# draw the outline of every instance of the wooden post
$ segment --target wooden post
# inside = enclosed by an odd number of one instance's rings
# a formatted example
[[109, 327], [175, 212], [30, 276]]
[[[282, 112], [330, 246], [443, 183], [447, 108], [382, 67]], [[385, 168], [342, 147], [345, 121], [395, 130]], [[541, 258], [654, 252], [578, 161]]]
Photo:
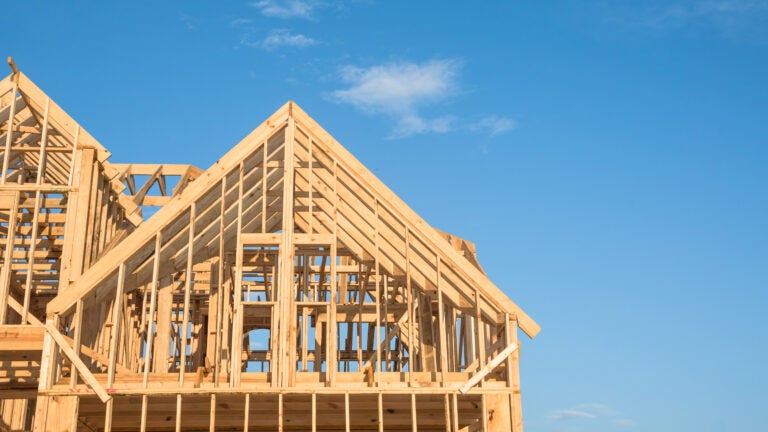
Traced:
[[327, 325], [328, 329], [327, 348], [327, 358], [326, 373], [328, 378], [327, 385], [331, 387], [335, 386], [336, 380], [337, 358], [337, 326], [336, 317], [337, 295], [337, 255], [338, 233], [338, 197], [337, 190], [338, 186], [337, 165], [335, 161], [333, 163], [333, 213], [332, 217], [333, 233], [333, 241], [330, 252], [331, 275], [330, 288], [330, 301]]
[[[190, 208], [187, 249], [187, 257], [185, 277], [183, 314], [181, 336], [181, 341], [179, 372], [179, 388], [183, 388], [185, 374], [187, 367], [186, 363], [187, 359], [187, 349], [188, 341], [190, 337], [189, 321], [190, 311], [190, 299], [193, 280], [193, 269], [194, 247], [196, 212], [196, 204], [193, 202]], [[181, 431], [182, 394], [177, 394], [176, 415], [176, 428], [177, 432]]]
[[70, 158], [70, 167], [68, 179], [67, 184], [69, 187], [73, 186], [74, 177], [77, 170], [76, 168], [77, 166], [76, 162], [77, 160], [78, 147], [79, 141], [80, 127], [78, 124], [75, 128], [74, 138], [72, 145], [72, 150]]
[[221, 182], [221, 194], [219, 226], [219, 236], [218, 249], [219, 253], [217, 273], [217, 308], [215, 326], [215, 335], [213, 360], [214, 386], [219, 387], [219, 375], [221, 372], [221, 361], [222, 342], [223, 334], [222, 330], [223, 322], [224, 307], [225, 303], [229, 305], [229, 298], [224, 295], [224, 274], [226, 270], [224, 265], [225, 249], [225, 227], [226, 197], [227, 187], [225, 175]]
[[405, 258], [407, 303], [408, 323], [408, 380], [409, 386], [414, 386], [415, 346], [416, 348], [415, 333], [415, 316], [414, 309], [415, 305], [414, 290], [411, 284], [411, 269], [409, 256], [410, 248], [409, 230], [406, 225], [405, 230]]
[[[125, 279], [126, 266], [125, 263], [120, 263], [118, 271], [118, 277], [112, 316], [112, 322], [107, 381], [107, 389], [112, 390], [114, 384], [115, 374], [115, 366], [117, 359], [118, 343], [120, 328], [121, 314], [123, 302], [122, 301]], [[105, 418], [105, 424], [104, 428], [105, 432], [111, 432], [112, 426], [113, 405], [114, 400], [110, 398], [107, 402]]]
[[281, 323], [276, 331], [279, 342], [276, 366], [279, 387], [293, 386], [295, 381], [295, 372], [296, 366], [294, 361], [296, 354], [296, 323], [293, 291], [294, 287], [294, 246], [293, 242], [294, 222], [294, 144], [295, 124], [289, 110], [289, 116], [285, 134], [282, 210], [282, 239], [280, 249], [279, 266], [278, 302], [276, 308]]
[[350, 415], [349, 392], [345, 392], [344, 394], [345, 420], [345, 430], [346, 432], [350, 432]]
[[39, 186], [45, 183], [47, 156], [46, 147], [48, 139], [48, 118], [49, 114], [50, 98], [46, 98], [42, 129], [42, 134], [40, 144], [40, 151], [38, 159], [38, 168], [36, 180], [36, 185]]
[[11, 192], [10, 195], [12, 201], [9, 213], [8, 232], [4, 252], [4, 263], [7, 263], [0, 270], [0, 325], [4, 325], [6, 321], [10, 288], [10, 281], [12, 272], [10, 264], [12, 260], [16, 234], [19, 208], [19, 192]]
[[[82, 327], [83, 319], [83, 301], [81, 300], [76, 303], [75, 315], [73, 319], [74, 333], [74, 339], [73, 343], [75, 356], [79, 359], [81, 350]], [[72, 405], [72, 409], [70, 421], [70, 425], [77, 425], [79, 402], [79, 398], [75, 397]], [[70, 387], [74, 388], [77, 383], [77, 373], [70, 372]]]
[[317, 395], [314, 391], [311, 395], [311, 430], [312, 432], [316, 432], [317, 430]]
[[[143, 388], [146, 389], [148, 384], [150, 365], [150, 355], [153, 351], [154, 333], [155, 312], [157, 301], [157, 294], [159, 283], [159, 275], [160, 257], [162, 234], [158, 232], [155, 239], [155, 248], [153, 262], [153, 270], [151, 286], [149, 313], [145, 328], [146, 334], [144, 355]], [[141, 415], [141, 423], [140, 428], [141, 432], [145, 432], [146, 428], [148, 396], [143, 394], [142, 398]]]
[[377, 395], [378, 415], [377, 417], [378, 421], [378, 431], [380, 432], [384, 432], [383, 411], [383, 395], [381, 391], [379, 391]]
[[18, 87], [18, 81], [15, 77], [14, 80], [13, 87], [11, 91], [11, 103], [8, 124], [8, 131], [6, 136], [6, 140], [2, 167], [2, 171], [0, 174], [0, 184], [6, 184], [8, 170], [13, 139], [13, 124], [15, 115]]
[[[486, 359], [485, 346], [485, 337], [484, 330], [485, 326], [483, 322], [480, 308], [481, 298], [479, 290], [475, 290], [475, 314], [474, 318], [475, 326], [475, 334], [477, 343], [477, 347], [476, 347], [478, 355], [477, 357], [479, 370], [485, 366]], [[481, 380], [479, 383], [482, 388], [483, 382]]]
[[243, 432], [248, 432], [249, 428], [250, 405], [250, 394], [246, 393], [245, 395], [244, 404], [244, 419]]
[[436, 254], [436, 284], [438, 295], [438, 320], [440, 339], [440, 348], [439, 352], [440, 360], [440, 377], [442, 387], [446, 386], [446, 375], [448, 371], [448, 348], [446, 332], [444, 298], [441, 285], [441, 278], [440, 274], [441, 268], [441, 259]]
[[[42, 350], [42, 354], [40, 364], [40, 374], [38, 384], [38, 391], [47, 390], [51, 385], [53, 381], [52, 377], [56, 369], [55, 358], [53, 358], [56, 347], [51, 329], [57, 331], [56, 327], [59, 320], [57, 315], [46, 318], [46, 328], [50, 330], [45, 334]], [[48, 408], [52, 398], [38, 394], [35, 411], [34, 430], [39, 431], [44, 431], [47, 425]]]
[[445, 432], [451, 432], [451, 417], [450, 412], [451, 414], [450, 405], [449, 394], [445, 392], [444, 397], [444, 412]]
[[459, 416], [458, 407], [457, 394], [453, 392], [452, 396], [453, 414], [453, 422], [452, 426], [453, 428], [453, 432], [459, 432]]
[[[234, 303], [232, 324], [233, 322], [230, 363], [230, 387], [239, 387], [242, 364], [241, 356], [242, 352], [243, 328], [243, 296], [242, 292], [243, 274], [242, 266], [243, 256], [242, 225], [242, 213], [244, 165], [242, 161], [239, 165], [238, 176], [238, 190], [236, 236], [237, 247], [235, 260], [236, 272], [234, 283]], [[274, 368], [270, 367], [272, 374], [272, 385], [275, 386], [274, 372]], [[272, 355], [276, 355], [273, 350]]]
[[313, 197], [313, 188], [314, 190], [313, 181], [313, 140], [310, 136], [308, 147], [308, 189], [309, 187], [308, 196], [308, 216], [309, 234], [314, 233], [313, 224], [313, 212], [314, 208]]
[[30, 304], [32, 286], [34, 277], [35, 260], [34, 258], [38, 240], [39, 222], [39, 216], [42, 198], [40, 190], [35, 192], [35, 197], [31, 237], [29, 250], [27, 270], [25, 277], [25, 282], [23, 306], [23, 310], [21, 316], [21, 321], [26, 323]]
[[93, 180], [95, 163], [95, 150], [91, 148], [86, 148], [77, 151], [76, 166], [73, 178], [73, 191], [69, 193], [69, 204], [67, 208], [67, 222], [65, 228], [65, 238], [74, 239], [84, 239], [80, 241], [66, 241], [62, 253], [61, 272], [59, 286], [60, 293], [68, 288], [71, 281], [79, 277], [83, 271], [86, 246], [88, 239], [86, 234], [89, 224], [93, 224], [93, 220], [89, 218], [89, 209], [92, 195], [90, 186]]
[[[510, 402], [511, 406], [512, 428], [512, 432], [523, 432], [522, 409], [519, 368], [520, 350], [518, 349], [513, 352], [507, 359], [508, 380], [507, 384], [511, 389]], [[509, 344], [519, 344], [517, 332], [518, 326], [516, 318], [510, 319], [508, 313], [505, 317], [505, 334], [506, 339]]]
[[212, 393], [210, 397], [211, 397], [210, 409], [209, 426], [209, 432], [215, 432], [216, 414], [216, 394]]
[[172, 277], [166, 276], [158, 280], [159, 285], [158, 296], [157, 316], [156, 341], [152, 358], [154, 364], [152, 370], [156, 373], [167, 373], [169, 370], [170, 335], [171, 329], [174, 285]]
[[[378, 241], [379, 237], [378, 229], [379, 225], [379, 202], [375, 199], [374, 212], [374, 258], [375, 280], [375, 308], [376, 312], [375, 333], [376, 361], [376, 366], [372, 369], [376, 375], [376, 383], [377, 387], [381, 385], [381, 320], [382, 322], [380, 301], [381, 293], [381, 281], [379, 255], [380, 254]], [[382, 416], [380, 412], [379, 417], [380, 429], [382, 424], [381, 418]], [[379, 392], [379, 399], [382, 397]]]

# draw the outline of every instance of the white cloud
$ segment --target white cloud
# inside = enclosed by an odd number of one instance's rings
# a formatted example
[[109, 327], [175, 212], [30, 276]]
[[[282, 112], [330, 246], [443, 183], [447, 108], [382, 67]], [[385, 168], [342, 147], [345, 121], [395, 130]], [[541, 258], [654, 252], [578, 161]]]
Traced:
[[437, 103], [458, 94], [457, 76], [462, 62], [455, 59], [439, 59], [421, 63], [395, 62], [365, 68], [354, 66], [342, 67], [340, 75], [342, 81], [348, 84], [348, 88], [333, 91], [330, 95], [331, 99], [337, 102], [349, 104], [360, 110], [369, 114], [382, 114], [395, 118], [397, 124], [390, 137], [395, 138], [404, 137], [418, 133], [444, 133], [453, 130], [454, 116], [443, 116], [432, 119], [427, 119], [420, 115], [420, 109]]
[[259, 9], [263, 16], [278, 18], [294, 18], [313, 19], [313, 12], [318, 8], [318, 3], [314, 1], [292, 0], [279, 1], [275, 0], [261, 0], [250, 4]]
[[495, 115], [491, 115], [481, 119], [477, 122], [469, 125], [470, 131], [486, 133], [493, 137], [504, 133], [510, 131], [516, 127], [516, 122], [512, 119], [506, 116]]
[[289, 47], [302, 48], [317, 45], [318, 41], [299, 33], [294, 33], [287, 29], [277, 29], [270, 32], [263, 40], [255, 41], [251, 41], [248, 35], [244, 35], [241, 40], [242, 45], [256, 47], [260, 47], [271, 51], [283, 47]]
[[561, 421], [575, 419], [589, 419], [596, 418], [595, 415], [588, 412], [572, 409], [565, 409], [553, 412], [548, 415], [548, 420], [553, 421]]
[[351, 104], [359, 109], [374, 113], [381, 112], [392, 114], [400, 114], [413, 112], [421, 106], [439, 101], [457, 93], [456, 77], [461, 63], [456, 60], [432, 60], [421, 64], [404, 62], [392, 63], [362, 68], [354, 66], [347, 66], [341, 69], [341, 79], [351, 85], [348, 89], [333, 91], [332, 96], [339, 101]]

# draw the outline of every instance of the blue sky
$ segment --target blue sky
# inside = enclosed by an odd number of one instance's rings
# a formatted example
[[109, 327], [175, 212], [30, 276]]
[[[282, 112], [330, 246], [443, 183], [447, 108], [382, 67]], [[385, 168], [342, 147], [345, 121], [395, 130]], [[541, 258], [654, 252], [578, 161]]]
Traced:
[[178, 162], [207, 167], [282, 104], [294, 99], [432, 225], [476, 242], [480, 259], [491, 278], [544, 327], [539, 337], [523, 343], [522, 374], [526, 430], [530, 432], [675, 431], [768, 431], [768, 372], [768, 326], [762, 317], [768, 302], [768, 0], [495, 2], [391, 2], [362, 0], [54, 2], [30, 1], [5, 3], [0, 49], [111, 151], [115, 162]]

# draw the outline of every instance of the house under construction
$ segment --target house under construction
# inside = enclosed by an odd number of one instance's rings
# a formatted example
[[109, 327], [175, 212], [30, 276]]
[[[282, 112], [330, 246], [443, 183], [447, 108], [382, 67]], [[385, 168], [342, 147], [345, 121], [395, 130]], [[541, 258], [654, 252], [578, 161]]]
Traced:
[[0, 84], [0, 429], [16, 431], [507, 431], [522, 432], [518, 328], [532, 338], [540, 327], [490, 281], [477, 261], [474, 244], [431, 227], [292, 101], [285, 104], [207, 170], [181, 164], [112, 164], [108, 151], [9, 61], [12, 71]]

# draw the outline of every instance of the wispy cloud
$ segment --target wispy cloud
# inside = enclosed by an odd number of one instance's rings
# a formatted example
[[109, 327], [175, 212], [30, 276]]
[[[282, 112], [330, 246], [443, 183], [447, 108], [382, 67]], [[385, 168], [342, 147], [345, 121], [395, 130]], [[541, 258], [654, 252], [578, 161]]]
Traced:
[[598, 403], [583, 403], [571, 408], [558, 410], [550, 412], [547, 416], [547, 420], [551, 422], [559, 422], [583, 419], [590, 420], [603, 419], [602, 422], [610, 422], [611, 426], [624, 428], [636, 426], [636, 422], [632, 419], [623, 417], [621, 413], [604, 404]]
[[367, 67], [347, 66], [340, 69], [340, 78], [349, 87], [331, 92], [329, 97], [336, 102], [347, 103], [368, 114], [383, 114], [396, 119], [397, 123], [391, 135], [393, 139], [420, 133], [444, 133], [451, 130], [455, 119], [451, 116], [443, 116], [432, 119], [424, 118], [420, 113], [421, 109], [443, 101], [457, 94], [459, 90], [457, 78], [462, 62], [456, 59], [437, 59], [420, 63], [406, 62], [395, 62]]
[[337, 17], [345, 16], [352, 6], [357, 6], [367, 4], [372, 4], [374, 0], [259, 0], [249, 3], [255, 8], [265, 17], [284, 19], [296, 19], [315, 20], [320, 18], [321, 11], [328, 10], [333, 11]]
[[436, 133], [446, 133], [455, 129], [456, 117], [451, 115], [447, 115], [431, 119], [424, 118], [417, 116], [410, 116], [404, 117], [398, 120], [397, 124], [388, 137], [392, 139], [399, 138], [404, 138], [415, 134]]
[[254, 20], [247, 18], [237, 18], [230, 21], [229, 24], [230, 27], [236, 27], [234, 28], [250, 25], [253, 21]]
[[287, 0], [283, 1], [275, 0], [259, 0], [250, 4], [259, 10], [263, 16], [286, 19], [293, 18], [312, 19], [314, 13], [320, 5], [317, 1], [293, 0]]
[[187, 30], [193, 31], [197, 30], [200, 21], [194, 17], [184, 13], [179, 13], [179, 19], [183, 25]]
[[585, 411], [581, 411], [574, 409], [566, 409], [562, 410], [555, 411], [549, 414], [547, 418], [551, 421], [559, 421], [575, 419], [587, 419], [596, 418], [596, 415], [589, 413]]
[[616, 416], [620, 414], [615, 410], [604, 404], [600, 403], [583, 403], [576, 406], [577, 409], [584, 410], [598, 415], [605, 416]]
[[284, 47], [301, 48], [309, 47], [318, 44], [318, 41], [300, 33], [295, 33], [287, 29], [276, 29], [271, 31], [262, 39], [254, 39], [251, 32], [242, 35], [240, 42], [243, 46], [262, 48], [271, 51]]
[[623, 419], [617, 419], [613, 420], [612, 424], [617, 427], [634, 427], [637, 425], [635, 421], [631, 419], [621, 418]]
[[663, 1], [647, 2], [637, 5], [633, 5], [621, 11], [615, 11], [611, 21], [632, 27], [648, 28], [663, 34], [678, 30], [704, 30], [713, 31], [722, 36], [733, 38], [759, 38], [764, 41], [768, 36], [768, 0], [677, 0], [673, 1]]
[[268, 50], [274, 50], [281, 47], [294, 47], [301, 48], [319, 44], [316, 40], [299, 33], [294, 33], [286, 29], [278, 29], [270, 32], [267, 37], [260, 42], [262, 47]]
[[512, 119], [510, 117], [497, 115], [491, 115], [483, 118], [476, 122], [469, 125], [469, 130], [476, 132], [486, 133], [490, 136], [493, 137], [510, 131], [516, 127], [516, 122]]

